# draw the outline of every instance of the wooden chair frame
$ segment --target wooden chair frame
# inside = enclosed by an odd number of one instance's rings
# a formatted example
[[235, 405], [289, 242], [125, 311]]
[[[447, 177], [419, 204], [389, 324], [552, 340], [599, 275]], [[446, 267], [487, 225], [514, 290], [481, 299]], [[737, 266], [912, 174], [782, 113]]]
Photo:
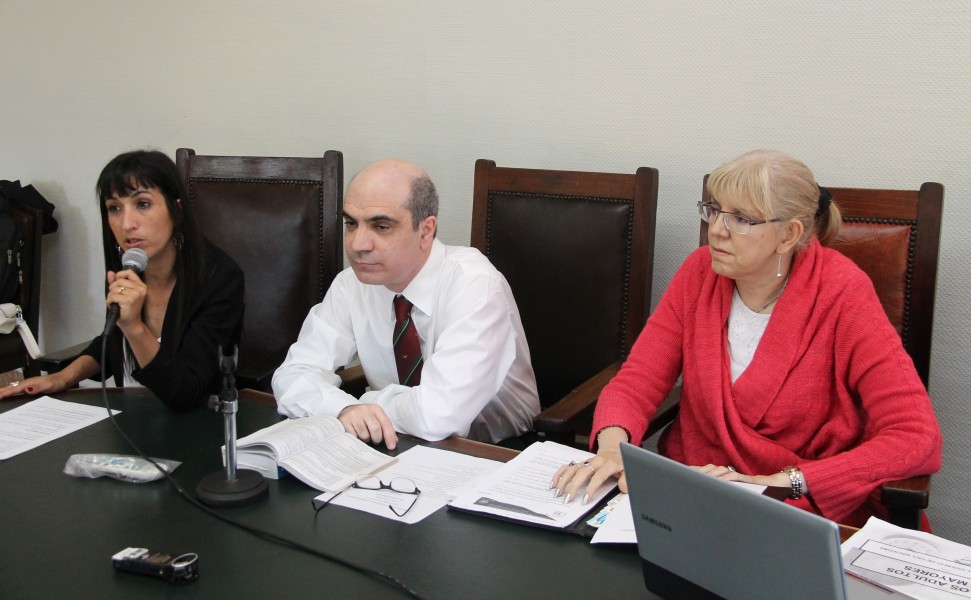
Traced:
[[[285, 357], [287, 351], [299, 332], [299, 326], [312, 306], [321, 301], [332, 280], [343, 267], [342, 230], [341, 215], [343, 195], [343, 160], [340, 151], [326, 151], [322, 157], [312, 158], [196, 155], [193, 149], [181, 148], [176, 152], [176, 162], [204, 234], [205, 232], [198, 190], [207, 185], [233, 186], [254, 190], [256, 198], [267, 196], [260, 188], [266, 186], [283, 189], [320, 188], [316, 198], [299, 198], [310, 201], [308, 206], [294, 207], [294, 220], [303, 223], [303, 228], [292, 232], [292, 236], [312, 236], [310, 243], [316, 250], [299, 257], [291, 255], [290, 260], [306, 260], [310, 268], [301, 271], [313, 281], [295, 306], [287, 306], [277, 300], [272, 305], [251, 300], [254, 287], [265, 282], [246, 279], [247, 316], [240, 348], [240, 366], [237, 376], [239, 386], [268, 391], [273, 373]], [[279, 340], [283, 332], [292, 339], [269, 349], [246, 342], [247, 332], [269, 326], [259, 321], [275, 311], [288, 314], [295, 311], [297, 321], [286, 327], [287, 331], [273, 334], [269, 339]], [[236, 237], [225, 241], [213, 240], [233, 257], [235, 248], [245, 250], [247, 255], [257, 252], [273, 253], [273, 249], [252, 247], [255, 241]], [[288, 208], [291, 200], [288, 196], [272, 197], [267, 200]], [[253, 310], [262, 311], [262, 319], [249, 318]], [[247, 262], [234, 256], [246, 272]], [[290, 301], [298, 301], [291, 291]], [[219, 210], [232, 211], [228, 205]], [[209, 213], [213, 214], [214, 207], [209, 207]], [[221, 195], [218, 202], [226, 202]]]
[[[475, 167], [471, 245], [490, 257], [493, 245], [504, 232], [494, 231], [492, 213], [496, 196], [514, 194], [531, 202], [534, 197], [537, 202], [552, 198], [574, 200], [579, 203], [607, 199], [630, 206], [626, 270], [627, 286], [623, 309], [621, 332], [614, 358], [561, 398], [541, 398], [541, 404], [547, 407], [534, 420], [534, 429], [550, 439], [573, 445], [577, 443], [577, 434], [581, 436], [580, 443], [585, 443], [583, 436], [588, 433], [595, 403], [601, 389], [617, 371], [643, 326], [650, 311], [658, 174], [656, 169], [641, 167], [633, 174], [598, 173], [497, 167], [494, 161], [479, 159]], [[578, 352], [577, 348], [563, 348], [568, 352]], [[536, 353], [530, 343], [535, 365]], [[579, 281], [576, 286], [583, 286], [585, 282]]]

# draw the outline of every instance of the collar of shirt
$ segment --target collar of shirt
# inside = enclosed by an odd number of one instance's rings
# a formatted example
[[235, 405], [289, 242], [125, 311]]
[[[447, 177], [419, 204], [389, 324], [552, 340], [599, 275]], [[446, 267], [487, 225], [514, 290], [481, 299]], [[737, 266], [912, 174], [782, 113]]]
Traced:
[[[446, 252], [445, 246], [437, 238], [433, 240], [430, 255], [419, 272], [401, 293], [422, 313], [430, 316], [435, 302], [435, 296]], [[389, 300], [388, 305], [390, 310], [391, 304]]]

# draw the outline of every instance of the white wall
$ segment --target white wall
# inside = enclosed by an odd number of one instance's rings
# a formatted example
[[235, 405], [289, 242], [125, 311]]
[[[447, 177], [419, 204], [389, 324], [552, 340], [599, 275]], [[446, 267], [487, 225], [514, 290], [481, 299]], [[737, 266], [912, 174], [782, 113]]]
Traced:
[[964, 1], [850, 0], [838, 3], [801, 0], [601, 0], [597, 2], [463, 1], [242, 1], [0, 0], [0, 177], [32, 183], [55, 204], [62, 230], [45, 238], [41, 344], [50, 350], [91, 338], [100, 330], [103, 277], [93, 185], [101, 166], [120, 151], [149, 146], [171, 153], [183, 145], [204, 153], [312, 156], [331, 148], [343, 151], [348, 176], [376, 158], [394, 155], [416, 160], [430, 171], [442, 195], [440, 237], [448, 243], [468, 243], [474, 160], [489, 157], [500, 165], [628, 172], [643, 164], [660, 169], [654, 302], [682, 259], [697, 243], [696, 201], [704, 172], [755, 146], [785, 149], [807, 162], [825, 185], [914, 188], [929, 180], [945, 184], [945, 206], [933, 359], [932, 396], [945, 432], [945, 465], [933, 482], [931, 518], [938, 533], [971, 544], [969, 405], [967, 400], [971, 305], [969, 297], [971, 157], [971, 4]]

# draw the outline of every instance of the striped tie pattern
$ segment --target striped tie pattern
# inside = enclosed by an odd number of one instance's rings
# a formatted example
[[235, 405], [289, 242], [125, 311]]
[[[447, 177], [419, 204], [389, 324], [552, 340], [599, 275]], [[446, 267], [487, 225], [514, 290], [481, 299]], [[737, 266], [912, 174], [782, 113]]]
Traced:
[[411, 309], [413, 304], [400, 295], [394, 297], [393, 303], [396, 320], [393, 336], [393, 345], [399, 381], [402, 385], [413, 386], [420, 384], [423, 361], [417, 331], [411, 318]]

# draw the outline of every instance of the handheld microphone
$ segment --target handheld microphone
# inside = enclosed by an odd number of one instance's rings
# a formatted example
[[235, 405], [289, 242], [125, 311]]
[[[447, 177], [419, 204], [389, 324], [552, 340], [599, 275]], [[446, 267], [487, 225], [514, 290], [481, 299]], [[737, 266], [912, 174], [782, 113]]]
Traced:
[[[122, 270], [131, 270], [140, 275], [146, 269], [148, 262], [148, 256], [146, 252], [139, 248], [131, 248], [124, 253], [121, 259]], [[119, 318], [120, 308], [118, 304], [114, 302], [109, 305], [109, 313], [107, 317], [104, 330], [102, 334], [104, 336], [108, 334], [114, 326]]]

